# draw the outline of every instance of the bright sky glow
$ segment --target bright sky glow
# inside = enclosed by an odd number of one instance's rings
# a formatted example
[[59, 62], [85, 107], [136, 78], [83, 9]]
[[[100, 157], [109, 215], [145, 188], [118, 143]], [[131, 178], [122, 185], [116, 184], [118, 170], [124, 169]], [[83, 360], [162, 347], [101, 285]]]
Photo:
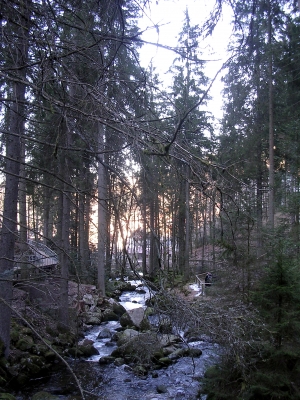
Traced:
[[[145, 30], [149, 28], [142, 36], [143, 39], [149, 42], [175, 47], [177, 44], [178, 34], [182, 28], [186, 8], [188, 9], [191, 22], [191, 25], [197, 25], [201, 26], [203, 22], [209, 18], [209, 14], [214, 3], [212, 0], [160, 0], [156, 2], [152, 0], [150, 8], [139, 24], [141, 29]], [[201, 51], [203, 54], [203, 59], [208, 60], [205, 72], [209, 79], [213, 77], [228, 57], [227, 49], [232, 31], [230, 26], [231, 16], [231, 11], [229, 7], [225, 7], [223, 16], [216, 29], [213, 35], [201, 44]], [[152, 63], [164, 84], [167, 86], [171, 83], [170, 77], [167, 72], [176, 56], [172, 51], [149, 45], [144, 45], [140, 52], [141, 65], [146, 69]], [[214, 100], [209, 103], [208, 108], [217, 119], [222, 116], [222, 109], [221, 91], [223, 87], [221, 81], [222, 73], [214, 84], [210, 93]], [[151, 28], [154, 24], [159, 25], [159, 29]]]

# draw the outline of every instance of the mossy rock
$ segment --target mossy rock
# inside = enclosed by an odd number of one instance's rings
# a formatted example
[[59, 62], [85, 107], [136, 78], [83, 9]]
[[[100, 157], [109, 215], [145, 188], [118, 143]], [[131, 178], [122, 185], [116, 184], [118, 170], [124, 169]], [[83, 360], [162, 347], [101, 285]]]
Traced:
[[16, 398], [12, 395], [8, 393], [0, 393], [0, 400], [16, 400]]
[[99, 359], [99, 363], [100, 365], [104, 365], [109, 364], [114, 362], [116, 358], [112, 356], [104, 356]]
[[152, 358], [153, 362], [156, 362], [164, 356], [163, 352], [161, 349], [160, 351], [154, 352], [152, 356]]
[[32, 336], [32, 331], [31, 329], [27, 327], [23, 327], [21, 330], [21, 334], [24, 335]]
[[19, 340], [20, 336], [20, 332], [17, 328], [13, 327], [12, 329], [11, 327], [10, 334], [10, 338], [12, 343], [16, 343]]
[[8, 364], [7, 359], [5, 357], [1, 357], [0, 360], [0, 368], [5, 369], [7, 368]]
[[126, 313], [126, 309], [119, 303], [118, 302], [114, 302], [113, 305], [112, 311], [118, 316], [120, 317], [121, 316], [125, 313]]
[[114, 365], [119, 366], [121, 366], [125, 364], [125, 362], [124, 358], [118, 357], [119, 358], [115, 358], [114, 363]]
[[0, 356], [4, 355], [5, 349], [5, 347], [2, 341], [0, 339]]
[[144, 368], [146, 367], [142, 365], [138, 365], [134, 367], [133, 370], [134, 373], [139, 376], [143, 376], [147, 375], [148, 372], [146, 368]]
[[168, 357], [163, 357], [158, 360], [158, 361], [160, 365], [165, 366], [171, 365], [173, 362], [173, 360]]
[[57, 338], [59, 343], [62, 345], [66, 346], [70, 346], [74, 344], [75, 342], [75, 337], [72, 333], [68, 331], [69, 332], [59, 333], [59, 334]]
[[[6, 370], [0, 367], [0, 377], [4, 379], [5, 382], [7, 378], [7, 372], [5, 371]], [[0, 382], [1, 384], [1, 380]]]
[[44, 358], [49, 362], [51, 362], [55, 360], [56, 356], [56, 355], [53, 351], [49, 350], [43, 354]]
[[32, 396], [31, 400], [58, 400], [60, 397], [53, 395], [47, 392], [41, 391], [42, 392], [38, 392]]
[[139, 328], [141, 332], [142, 331], [147, 331], [151, 329], [151, 325], [148, 319], [149, 318], [144, 317], [141, 323]]
[[82, 357], [84, 355], [82, 351], [78, 348], [76, 347], [72, 347], [67, 349], [67, 354], [71, 357], [75, 358]]
[[122, 327], [132, 327], [134, 326], [132, 321], [128, 313], [126, 311], [121, 317], [119, 321]]
[[112, 310], [111, 309], [107, 309], [103, 312], [102, 316], [102, 320], [103, 322], [112, 321], [117, 321], [119, 320], [119, 316]]
[[41, 356], [45, 356], [43, 355], [48, 351], [48, 347], [45, 345], [39, 344], [35, 344], [32, 349], [33, 350], [31, 350], [33, 354]]
[[98, 355], [99, 353], [97, 349], [92, 345], [80, 345], [82, 346], [78, 346], [78, 348], [82, 353], [84, 357], [89, 357], [94, 355]]
[[46, 326], [46, 331], [49, 335], [53, 337], [57, 337], [59, 333], [60, 332], [56, 329], [50, 326]]
[[220, 376], [220, 368], [217, 366], [210, 366], [205, 372], [204, 377], [208, 379], [214, 379]]
[[17, 342], [15, 346], [20, 350], [23, 351], [29, 351], [33, 348], [34, 344], [33, 340], [31, 336], [23, 336], [25, 337], [21, 337]]
[[145, 317], [147, 317], [155, 314], [155, 312], [153, 308], [154, 307], [147, 307], [145, 311]]
[[202, 350], [197, 348], [189, 348], [187, 349], [186, 350], [186, 351], [185, 355], [191, 357], [200, 357], [202, 354]]
[[29, 356], [31, 357], [21, 359], [21, 363], [22, 367], [31, 375], [37, 375], [41, 372], [41, 368], [44, 366], [44, 362], [37, 356]]
[[1, 370], [0, 373], [0, 389], [1, 387], [1, 386], [5, 386], [7, 383], [6, 378], [5, 380], [4, 376], [1, 375]]
[[16, 381], [17, 385], [21, 386], [25, 385], [28, 381], [29, 380], [29, 376], [23, 373], [21, 373], [17, 375]]

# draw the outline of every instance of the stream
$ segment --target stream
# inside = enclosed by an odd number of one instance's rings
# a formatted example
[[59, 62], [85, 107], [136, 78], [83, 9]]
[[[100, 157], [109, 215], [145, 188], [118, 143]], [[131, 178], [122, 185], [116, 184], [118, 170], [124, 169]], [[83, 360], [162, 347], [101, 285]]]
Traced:
[[[206, 369], [217, 362], [219, 349], [218, 345], [205, 340], [189, 343], [190, 347], [201, 348], [202, 356], [196, 358], [182, 357], [175, 363], [165, 368], [150, 372], [147, 376], [140, 377], [135, 375], [128, 365], [117, 366], [113, 364], [100, 365], [98, 361], [101, 357], [109, 355], [116, 347], [105, 334], [109, 331], [113, 334], [120, 326], [119, 322], [111, 321], [94, 327], [86, 333], [85, 338], [94, 340], [94, 346], [100, 354], [84, 360], [74, 360], [69, 363], [79, 380], [84, 392], [86, 400], [157, 400], [161, 399], [168, 400], [186, 399], [193, 400], [200, 399], [205, 400], [206, 396], [199, 397], [199, 387]], [[17, 400], [30, 400], [34, 393], [45, 391], [56, 396], [56, 399], [71, 400], [81, 400], [73, 377], [71, 373], [59, 370], [47, 380], [36, 380], [25, 392], [15, 395]], [[145, 302], [149, 295], [148, 288], [139, 286], [135, 292], [124, 292], [120, 298], [120, 302], [127, 310], [137, 307], [145, 307]], [[140, 281], [132, 281], [133, 284], [138, 285]], [[98, 338], [99, 334], [105, 338]]]

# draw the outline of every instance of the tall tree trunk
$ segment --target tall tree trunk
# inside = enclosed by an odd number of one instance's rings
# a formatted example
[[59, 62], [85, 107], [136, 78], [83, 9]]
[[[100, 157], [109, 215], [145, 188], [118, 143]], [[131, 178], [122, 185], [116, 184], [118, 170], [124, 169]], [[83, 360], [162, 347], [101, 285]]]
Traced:
[[26, 68], [28, 52], [29, 8], [29, 1], [23, 1], [16, 11], [16, 15], [11, 16], [10, 22], [16, 17], [17, 21], [13, 21], [7, 26], [8, 36], [11, 35], [11, 40], [9, 43], [9, 52], [13, 59], [13, 68], [19, 75], [12, 85], [12, 105], [9, 111], [8, 126], [8, 134], [6, 138], [5, 185], [5, 190], [2, 225], [0, 243], [0, 339], [3, 343], [5, 347], [5, 356], [8, 357], [10, 344], [10, 335], [12, 288], [12, 282], [14, 262], [14, 254], [17, 225], [17, 213], [18, 191], [21, 156], [22, 156], [21, 141], [25, 131], [25, 112], [24, 108], [26, 87], [24, 83], [26, 75]]
[[22, 139], [21, 142], [21, 158], [20, 171], [19, 194], [19, 219], [20, 223], [19, 234], [19, 239], [21, 243], [27, 243], [27, 211], [26, 192], [26, 188], [25, 173], [26, 175], [25, 166], [25, 146], [24, 139]]
[[[70, 169], [70, 161], [68, 155], [63, 152], [60, 156], [60, 166], [63, 183], [61, 199], [61, 223], [60, 244], [61, 248], [60, 265], [61, 270], [58, 318], [58, 327], [65, 329], [69, 329], [69, 320], [68, 297], [68, 287], [70, 264], [70, 238], [71, 212]], [[70, 133], [64, 120], [61, 123], [62, 135], [65, 139], [65, 145], [70, 145]]]
[[62, 196], [62, 229], [61, 252], [61, 256], [60, 260], [61, 268], [60, 285], [59, 306], [58, 325], [60, 328], [69, 329], [69, 320], [68, 297], [68, 282], [69, 278], [70, 256], [70, 238], [69, 240], [70, 232], [70, 203], [71, 205], [69, 187], [66, 183]]
[[190, 190], [189, 177], [190, 171], [189, 166], [190, 165], [186, 164], [186, 171], [185, 192], [185, 246], [184, 267], [184, 279], [186, 282], [189, 280], [190, 276], [189, 253], [190, 255], [190, 211], [189, 207], [190, 199]]
[[274, 229], [274, 213], [275, 215], [274, 206], [274, 186], [275, 182], [274, 175], [274, 123], [273, 100], [273, 67], [272, 40], [272, 8], [271, 0], [269, 0], [268, 3], [268, 49], [269, 53], [268, 68], [268, 75], [269, 97], [269, 210], [268, 221], [270, 229]]
[[103, 296], [105, 296], [105, 253], [106, 255], [105, 247], [106, 243], [107, 215], [107, 204], [106, 206], [107, 193], [106, 172], [105, 167], [102, 162], [104, 157], [100, 154], [104, 151], [105, 137], [104, 126], [99, 126], [98, 141], [99, 154], [98, 169], [98, 253], [97, 284], [98, 288]]

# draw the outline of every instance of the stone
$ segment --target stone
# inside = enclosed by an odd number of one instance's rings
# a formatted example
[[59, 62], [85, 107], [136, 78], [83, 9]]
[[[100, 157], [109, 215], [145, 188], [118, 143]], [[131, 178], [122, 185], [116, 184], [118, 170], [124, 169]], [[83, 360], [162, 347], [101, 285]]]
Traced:
[[126, 310], [120, 303], [115, 300], [111, 298], [110, 300], [109, 298], [109, 303], [112, 307], [112, 311], [118, 316], [121, 317], [125, 312], [126, 314]]
[[98, 334], [97, 339], [103, 339], [110, 338], [112, 337], [112, 333], [111, 332], [108, 328], [105, 328]]
[[134, 337], [140, 335], [138, 334], [140, 333], [135, 330], [131, 329], [127, 329], [123, 332], [118, 334], [117, 337], [117, 342], [118, 346], [120, 346], [124, 344], [130, 340]]
[[119, 320], [119, 316], [112, 310], [111, 309], [107, 309], [103, 312], [102, 316], [102, 320], [103, 322], [108, 321], [117, 321]]
[[151, 324], [147, 324], [147, 320], [145, 320], [145, 311], [143, 307], [139, 307], [131, 310], [128, 310], [125, 314], [124, 313], [120, 319], [120, 323], [123, 327], [128, 326], [135, 326], [136, 328], [140, 328], [142, 324], [143, 326], [143, 330], [149, 329]]
[[94, 355], [98, 355], [99, 353], [97, 349], [92, 345], [88, 345], [86, 346], [78, 346], [78, 348], [82, 353], [84, 357], [89, 357]]
[[174, 362], [168, 357], [163, 357], [158, 360], [158, 361], [160, 365], [167, 366], [172, 364]]
[[8, 393], [0, 393], [0, 400], [16, 400], [16, 398], [12, 395]]
[[100, 325], [102, 320], [102, 314], [100, 313], [87, 313], [85, 319], [85, 323], [88, 325]]
[[164, 385], [157, 385], [156, 389], [157, 391], [157, 393], [161, 394], [166, 393], [168, 392], [167, 387]]
[[115, 361], [115, 357], [111, 356], [104, 356], [99, 359], [99, 364], [103, 364], [101, 365], [113, 363]]
[[119, 321], [122, 327], [128, 327], [133, 326], [131, 319], [128, 313], [126, 313], [128, 312], [124, 313], [121, 317]]
[[18, 340], [16, 344], [16, 348], [17, 348], [22, 351], [28, 351], [32, 349], [34, 345], [34, 344], [33, 340], [31, 336], [24, 336]]
[[136, 375], [143, 376], [147, 375], [147, 370], [144, 366], [138, 365], [133, 368], [133, 371]]
[[114, 364], [117, 366], [123, 366], [121, 365], [125, 364], [125, 360], [122, 358], [119, 357], [115, 359]]
[[42, 392], [38, 392], [32, 396], [31, 400], [57, 400], [61, 397], [56, 396], [44, 391], [40, 391]]
[[162, 347], [166, 347], [172, 344], [182, 342], [181, 338], [179, 336], [173, 335], [163, 334], [159, 336], [158, 335], [158, 340], [159, 340]]

